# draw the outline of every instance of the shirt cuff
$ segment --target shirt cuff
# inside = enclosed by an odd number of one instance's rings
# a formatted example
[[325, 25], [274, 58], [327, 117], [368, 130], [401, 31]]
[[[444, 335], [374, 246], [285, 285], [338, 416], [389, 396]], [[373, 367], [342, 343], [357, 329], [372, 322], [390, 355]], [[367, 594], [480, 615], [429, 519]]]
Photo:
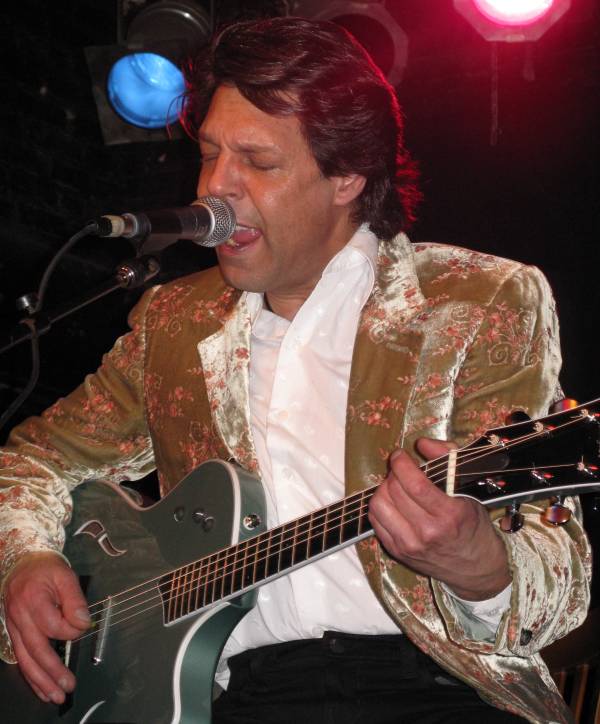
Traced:
[[474, 601], [462, 599], [448, 587], [440, 582], [440, 584], [448, 594], [457, 603], [456, 610], [460, 617], [471, 622], [476, 621], [481, 623], [487, 629], [491, 635], [495, 635], [496, 631], [504, 613], [510, 606], [512, 587], [512, 583], [495, 596], [489, 599], [478, 601]]

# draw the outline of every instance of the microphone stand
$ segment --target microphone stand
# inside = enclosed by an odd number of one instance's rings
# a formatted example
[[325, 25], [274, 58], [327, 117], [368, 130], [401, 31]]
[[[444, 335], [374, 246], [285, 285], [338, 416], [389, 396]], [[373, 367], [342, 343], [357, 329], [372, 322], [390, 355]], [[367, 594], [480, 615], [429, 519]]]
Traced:
[[21, 328], [14, 331], [6, 342], [0, 343], [0, 355], [25, 341], [31, 340], [32, 366], [29, 382], [0, 417], [0, 431], [31, 393], [36, 385], [39, 375], [40, 364], [38, 340], [39, 336], [49, 331], [53, 323], [118, 289], [132, 289], [140, 286], [157, 275], [160, 270], [160, 264], [154, 256], [146, 255], [121, 263], [116, 269], [112, 279], [83, 298], [48, 313], [36, 313], [39, 303], [38, 294], [27, 294], [18, 299], [19, 307], [30, 314], [20, 321]]
[[[53, 324], [114, 291], [121, 289], [133, 289], [142, 285], [157, 275], [160, 271], [160, 264], [154, 256], [143, 256], [138, 258], [121, 263], [116, 269], [112, 278], [101, 286], [84, 297], [45, 313], [38, 314], [32, 313], [18, 323], [23, 326], [14, 330], [8, 338], [0, 343], [0, 355], [21, 343], [48, 332]], [[32, 312], [35, 307], [35, 295], [25, 295], [19, 298], [20, 306], [26, 311]]]

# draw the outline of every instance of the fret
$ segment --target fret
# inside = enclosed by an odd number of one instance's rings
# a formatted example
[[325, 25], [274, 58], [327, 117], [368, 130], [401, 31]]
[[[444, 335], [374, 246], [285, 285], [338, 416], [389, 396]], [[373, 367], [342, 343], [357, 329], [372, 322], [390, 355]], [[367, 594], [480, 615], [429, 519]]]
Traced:
[[[256, 537], [257, 559], [255, 569], [255, 582], [264, 580], [267, 576], [268, 548], [268, 534], [261, 534]], [[266, 541], [267, 545], [265, 545]]]
[[330, 506], [325, 510], [324, 529], [324, 546], [323, 551], [328, 550], [340, 544], [340, 540], [341, 526], [340, 507], [338, 503]]
[[197, 573], [195, 589], [194, 602], [194, 610], [198, 610], [201, 606], [201, 602], [200, 597], [204, 592], [206, 573], [206, 566], [202, 560], [197, 562]]
[[258, 541], [255, 539], [249, 539], [249, 548], [251, 548], [252, 569], [251, 580], [251, 584], [257, 583], [257, 567], [259, 554], [258, 545]]
[[307, 557], [309, 558], [323, 551], [324, 541], [323, 530], [319, 522], [319, 512], [317, 511], [312, 513], [308, 516], [309, 520], [307, 534], [308, 541], [307, 548]]
[[226, 597], [233, 592], [233, 578], [235, 567], [235, 547], [233, 550], [229, 549], [224, 552], [224, 560], [221, 572], [222, 583], [221, 585], [222, 597]]
[[244, 551], [243, 574], [243, 578], [242, 587], [250, 586], [253, 582], [252, 577], [252, 573], [251, 564], [252, 560], [249, 554], [250, 542], [246, 541], [244, 544]]
[[243, 544], [239, 544], [234, 547], [233, 568], [231, 574], [231, 594], [242, 589], [243, 585], [244, 558], [242, 554], [243, 550]]
[[362, 534], [365, 530], [370, 528], [370, 526], [367, 515], [368, 507], [368, 500], [370, 497], [370, 492], [367, 497], [367, 491], [362, 491], [357, 502], [357, 511], [356, 515], [357, 519], [357, 523], [358, 535]]
[[203, 595], [203, 605], [205, 606], [215, 601], [214, 592], [215, 594], [215, 583], [216, 567], [217, 555], [213, 554], [208, 557], [206, 579]]
[[292, 545], [295, 526], [295, 522], [290, 522], [283, 525], [282, 528], [282, 534], [283, 536], [280, 555], [280, 570], [285, 570], [291, 567], [293, 563], [293, 545]]
[[217, 585], [215, 587], [215, 593], [220, 592], [213, 598], [213, 602], [221, 599], [225, 597], [225, 581], [227, 577], [227, 550], [217, 552], [217, 563], [215, 569], [217, 581]]
[[192, 567], [189, 565], [183, 568], [182, 585], [180, 593], [179, 608], [180, 616], [184, 616], [190, 612], [190, 601], [192, 586]]
[[173, 616], [174, 619], [180, 617], [180, 606], [183, 587], [183, 580], [182, 569], [179, 569], [175, 577], [175, 586], [173, 592], [173, 598], [172, 602]]
[[278, 541], [274, 539], [275, 530], [269, 530], [267, 536], [267, 547], [266, 545], [267, 552], [265, 558], [265, 578], [266, 578], [279, 572], [278, 565], [278, 553], [273, 554], [273, 546], [275, 546], [278, 551]]
[[268, 533], [268, 539], [266, 563], [266, 575], [269, 576], [276, 575], [280, 570], [280, 561], [282, 541], [282, 533], [281, 528], [270, 529]]
[[340, 537], [342, 542], [350, 540], [359, 534], [360, 518], [360, 497], [354, 496], [350, 499], [344, 499], [342, 507], [342, 521]]
[[294, 527], [294, 536], [292, 550], [292, 563], [297, 564], [308, 559], [308, 533], [310, 522], [310, 516], [306, 516], [297, 520]]

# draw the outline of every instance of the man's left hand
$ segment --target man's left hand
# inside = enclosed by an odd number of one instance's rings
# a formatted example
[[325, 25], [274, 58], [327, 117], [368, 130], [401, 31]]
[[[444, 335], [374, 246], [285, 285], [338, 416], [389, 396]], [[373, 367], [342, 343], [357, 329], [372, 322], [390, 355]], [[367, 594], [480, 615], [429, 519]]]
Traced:
[[[493, 597], [505, 588], [511, 581], [506, 550], [490, 521], [487, 510], [472, 499], [448, 496], [430, 481], [405, 451], [395, 451], [391, 457], [389, 474], [371, 500], [369, 518], [378, 539], [390, 555], [415, 571], [443, 582], [460, 597], [469, 600], [483, 600]], [[417, 442], [418, 451], [428, 459], [445, 455], [450, 447], [448, 443], [423, 438]]]

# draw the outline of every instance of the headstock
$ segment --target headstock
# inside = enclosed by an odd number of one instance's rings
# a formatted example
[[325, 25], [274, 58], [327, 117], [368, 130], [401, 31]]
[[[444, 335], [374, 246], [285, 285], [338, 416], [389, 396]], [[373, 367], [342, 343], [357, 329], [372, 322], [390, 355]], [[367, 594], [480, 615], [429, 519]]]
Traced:
[[[535, 499], [552, 498], [551, 504], [545, 511], [543, 518], [549, 525], [561, 525], [569, 519], [570, 511], [561, 503], [564, 496], [600, 490], [600, 399], [559, 411], [542, 418], [533, 420], [521, 418], [504, 427], [489, 430], [481, 437], [457, 452], [454, 494], [469, 496], [489, 507], [507, 506], [507, 512], [501, 527], [507, 532], [517, 531], [523, 521], [517, 507], [522, 503]], [[440, 461], [431, 461], [425, 470], [432, 480], [443, 481], [446, 473]]]

